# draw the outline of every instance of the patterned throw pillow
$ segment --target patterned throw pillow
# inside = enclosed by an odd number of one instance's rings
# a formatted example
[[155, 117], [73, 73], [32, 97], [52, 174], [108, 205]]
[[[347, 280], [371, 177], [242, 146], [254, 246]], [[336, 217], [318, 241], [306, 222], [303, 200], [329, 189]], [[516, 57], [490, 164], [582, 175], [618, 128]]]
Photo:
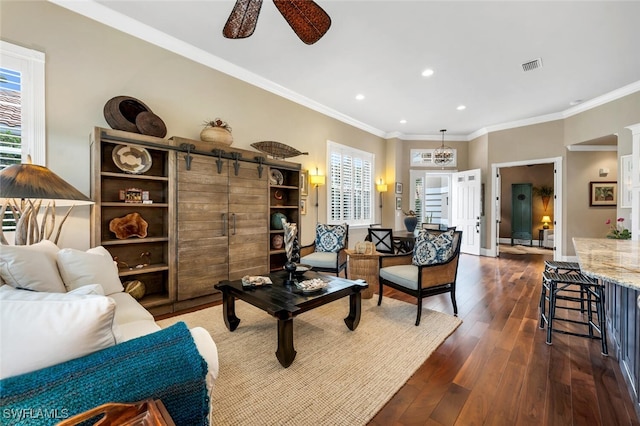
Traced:
[[315, 250], [318, 252], [337, 252], [341, 249], [344, 248], [347, 235], [347, 225], [334, 225], [318, 224], [316, 227], [316, 238], [315, 242], [316, 246]]
[[454, 231], [450, 230], [440, 233], [432, 233], [427, 230], [421, 230], [416, 238], [415, 243], [412, 263], [417, 266], [424, 265], [428, 265], [445, 262], [450, 258], [453, 253], [453, 241]]

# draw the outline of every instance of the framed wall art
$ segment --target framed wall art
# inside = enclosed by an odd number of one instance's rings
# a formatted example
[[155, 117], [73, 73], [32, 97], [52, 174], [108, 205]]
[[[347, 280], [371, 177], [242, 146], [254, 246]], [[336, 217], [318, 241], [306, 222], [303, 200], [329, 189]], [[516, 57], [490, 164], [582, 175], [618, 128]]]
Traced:
[[403, 184], [400, 182], [396, 182], [395, 185], [395, 193], [398, 194], [402, 194], [403, 190]]
[[605, 182], [589, 182], [590, 198], [590, 206], [617, 206], [617, 197], [618, 191], [617, 186], [617, 182], [613, 181]]
[[396, 197], [396, 210], [402, 210], [402, 201], [401, 197]]
[[300, 173], [300, 191], [301, 195], [308, 195], [308, 170], [301, 170]]
[[301, 199], [300, 202], [300, 212], [302, 215], [306, 215], [307, 213], [307, 200], [305, 199]]

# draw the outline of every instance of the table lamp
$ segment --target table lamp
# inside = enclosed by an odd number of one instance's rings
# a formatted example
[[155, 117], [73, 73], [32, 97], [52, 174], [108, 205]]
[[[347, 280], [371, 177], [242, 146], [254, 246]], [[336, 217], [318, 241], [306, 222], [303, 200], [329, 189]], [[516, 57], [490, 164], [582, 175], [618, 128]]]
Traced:
[[549, 224], [551, 221], [551, 220], [550, 216], [546, 215], [545, 214], [542, 218], [541, 222], [543, 223], [543, 229], [549, 229]]
[[[63, 224], [75, 205], [84, 205], [93, 203], [89, 198], [44, 166], [27, 163], [11, 165], [0, 171], [0, 199], [2, 203], [0, 214], [4, 219], [5, 210], [11, 210], [16, 221], [15, 244], [20, 245], [32, 244], [50, 238], [55, 229], [55, 204], [57, 200], [62, 205], [71, 206], [58, 226], [56, 235], [53, 242], [57, 244]], [[41, 226], [38, 222], [38, 210], [44, 201], [46, 206]], [[8, 244], [0, 227], [0, 244]], [[18, 203], [16, 199], [22, 200]]]

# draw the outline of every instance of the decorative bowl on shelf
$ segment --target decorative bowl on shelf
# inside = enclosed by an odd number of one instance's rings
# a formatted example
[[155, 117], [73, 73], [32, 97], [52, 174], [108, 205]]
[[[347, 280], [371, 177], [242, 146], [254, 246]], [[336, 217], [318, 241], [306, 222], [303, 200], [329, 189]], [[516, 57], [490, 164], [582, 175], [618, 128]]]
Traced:
[[148, 224], [139, 213], [135, 212], [122, 217], [112, 219], [109, 223], [109, 230], [115, 234], [118, 239], [126, 239], [132, 237], [145, 238], [147, 235]]

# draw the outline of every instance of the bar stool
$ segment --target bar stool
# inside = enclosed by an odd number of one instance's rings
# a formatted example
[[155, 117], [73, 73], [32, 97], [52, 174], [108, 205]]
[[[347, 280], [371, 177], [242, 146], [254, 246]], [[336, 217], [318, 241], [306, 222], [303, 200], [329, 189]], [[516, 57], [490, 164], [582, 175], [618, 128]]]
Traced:
[[[556, 261], [546, 260], [544, 263], [546, 272], [552, 272], [561, 274], [576, 273], [582, 273], [578, 262], [574, 262]], [[583, 313], [586, 311], [584, 309], [586, 300], [584, 291], [581, 287], [579, 290], [568, 288], [564, 291], [575, 293], [580, 293], [580, 312]]]
[[[604, 310], [604, 288], [595, 280], [580, 273], [566, 273], [562, 274], [544, 271], [543, 276], [543, 281], [540, 304], [541, 310], [540, 323], [539, 327], [544, 329], [544, 324], [547, 323], [547, 336], [546, 341], [547, 345], [552, 345], [552, 332], [555, 332], [594, 339], [601, 339], [602, 354], [608, 356], [606, 332], [606, 326]], [[581, 302], [586, 301], [587, 311], [587, 321], [581, 321], [556, 317], [556, 309], [581, 310], [582, 308], [576, 308], [568, 306], [557, 306], [558, 299], [573, 302]], [[554, 328], [554, 321], [563, 321], [588, 326], [588, 334]], [[586, 296], [586, 300], [580, 297], [565, 294], [568, 286], [579, 286]], [[593, 319], [593, 303], [596, 309], [597, 323]], [[546, 312], [546, 302], [548, 302], [548, 312]], [[599, 336], [594, 335], [594, 330], [598, 332]]]
[[580, 272], [580, 265], [576, 262], [571, 262], [557, 261], [545, 260], [544, 265], [545, 263], [545, 271], [548, 272], [563, 273]]

